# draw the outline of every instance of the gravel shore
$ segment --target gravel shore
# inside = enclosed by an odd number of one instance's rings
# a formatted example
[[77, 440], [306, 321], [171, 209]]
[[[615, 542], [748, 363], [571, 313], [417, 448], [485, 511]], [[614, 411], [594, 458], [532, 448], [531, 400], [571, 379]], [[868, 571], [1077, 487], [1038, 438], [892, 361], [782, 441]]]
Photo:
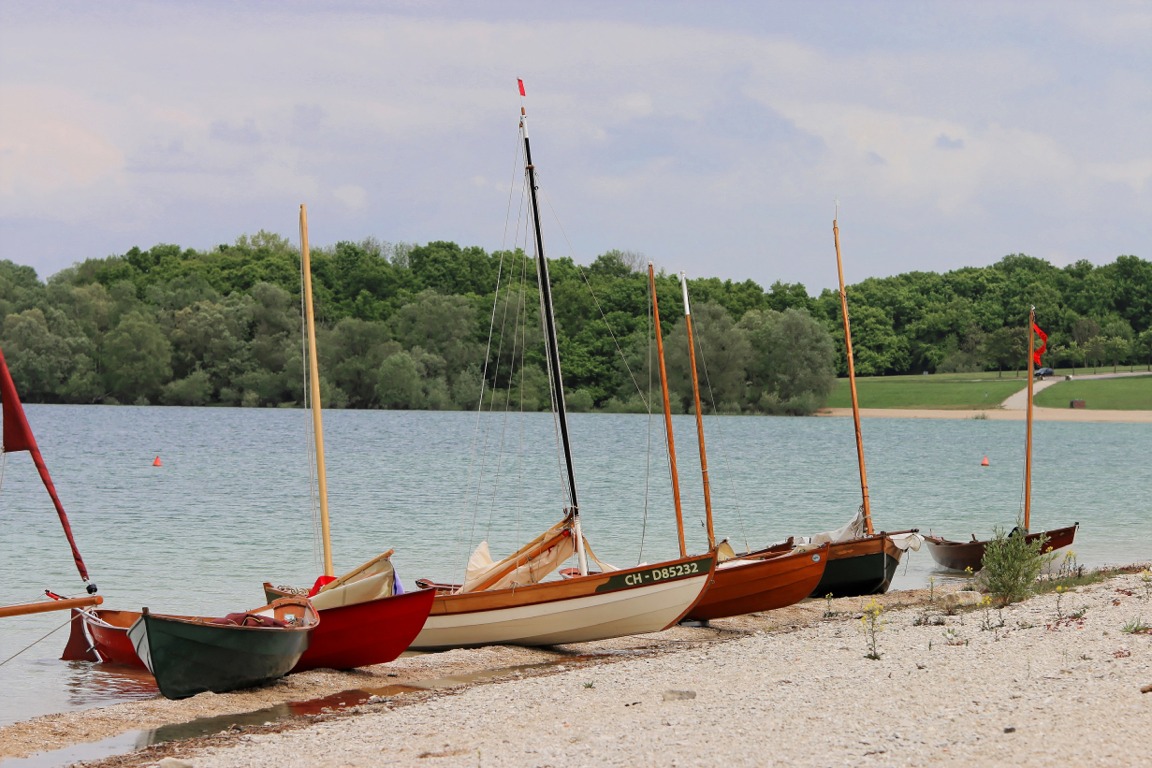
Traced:
[[[975, 592], [894, 592], [881, 597], [873, 660], [866, 631], [868, 598], [811, 601], [780, 611], [713, 622], [710, 627], [680, 627], [655, 635], [555, 649], [490, 648], [411, 657], [358, 674], [385, 681], [458, 675], [451, 688], [371, 697], [362, 704], [249, 730], [166, 744], [91, 765], [237, 768], [250, 766], [327, 768], [387, 765], [452, 766], [797, 766], [1146, 765], [1152, 748], [1152, 634], [1129, 630], [1152, 621], [1152, 584], [1144, 573], [1121, 573], [1062, 594], [1048, 593], [1000, 610], [980, 606]], [[248, 695], [290, 697], [308, 688], [350, 687], [348, 673], [307, 673], [264, 691], [117, 705], [100, 712], [123, 729], [158, 706], [172, 723], [199, 707], [252, 706]], [[69, 714], [12, 726], [0, 733], [0, 745], [22, 726], [24, 739], [35, 739], [37, 729], [67, 730]], [[502, 679], [486, 683], [459, 674], [504, 666]], [[531, 669], [508, 670], [508, 664], [539, 664]]]

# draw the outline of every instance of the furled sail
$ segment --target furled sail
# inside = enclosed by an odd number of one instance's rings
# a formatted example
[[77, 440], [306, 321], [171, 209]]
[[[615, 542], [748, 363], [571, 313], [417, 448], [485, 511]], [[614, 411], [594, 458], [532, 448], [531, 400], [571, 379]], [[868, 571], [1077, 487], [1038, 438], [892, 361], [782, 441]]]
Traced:
[[465, 582], [459, 591], [464, 592], [507, 588], [516, 585], [534, 584], [544, 579], [575, 553], [575, 539], [571, 529], [573, 521], [570, 515], [511, 555], [498, 561], [491, 559], [487, 541], [481, 542], [470, 558], [467, 568]]

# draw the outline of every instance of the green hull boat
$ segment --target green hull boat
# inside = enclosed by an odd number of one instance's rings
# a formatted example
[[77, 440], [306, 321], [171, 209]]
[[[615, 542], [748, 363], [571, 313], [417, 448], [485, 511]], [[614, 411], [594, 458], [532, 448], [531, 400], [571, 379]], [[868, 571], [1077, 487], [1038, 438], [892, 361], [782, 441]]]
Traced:
[[138, 655], [155, 677], [161, 694], [170, 699], [186, 698], [207, 691], [219, 693], [265, 684], [286, 675], [296, 664], [307, 648], [311, 631], [319, 622], [318, 616], [308, 601], [302, 598], [283, 598], [261, 608], [220, 618], [205, 618], [155, 614], [144, 608], [141, 617], [128, 629], [128, 635]]

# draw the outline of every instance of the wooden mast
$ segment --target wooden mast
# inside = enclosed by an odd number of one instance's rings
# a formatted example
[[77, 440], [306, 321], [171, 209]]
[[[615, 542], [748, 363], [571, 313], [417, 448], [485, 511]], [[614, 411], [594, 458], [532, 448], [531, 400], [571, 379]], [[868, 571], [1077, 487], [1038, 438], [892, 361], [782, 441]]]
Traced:
[[[547, 260], [544, 252], [538, 206], [534, 164], [532, 160], [525, 107], [521, 106], [520, 129], [524, 143], [526, 176], [529, 190], [535, 239], [538, 279], [550, 374], [565, 463], [571, 514], [573, 515], [580, 575], [587, 575], [587, 563], [579, 520], [579, 507], [567, 419], [565, 397], [559, 355]], [[521, 80], [521, 96], [525, 95]]]
[[681, 558], [687, 556], [683, 520], [682, 509], [670, 406], [670, 399], [667, 380], [664, 350], [660, 322], [653, 264], [649, 261], [648, 274], [652, 303], [663, 403], [672, 488], [673, 492]]
[[838, 271], [840, 298], [845, 336], [847, 364], [848, 369], [857, 449], [865, 529], [868, 536], [874, 534], [870, 508], [870, 502], [865, 462], [857, 392], [854, 375], [854, 357], [851, 338], [849, 315], [848, 311], [837, 222], [834, 217], [833, 229]]
[[321, 528], [323, 543], [324, 576], [334, 576], [330, 538], [330, 529], [324, 456], [320, 389], [310, 265], [306, 207], [301, 203], [300, 210], [300, 224], [302, 271], [304, 284], [306, 327], [307, 331], [310, 399], [314, 435]]
[[694, 348], [693, 333], [686, 277], [682, 271], [680, 277], [683, 298], [693, 389], [700, 458], [707, 531], [709, 549], [714, 550], [716, 546], [710, 495], [710, 486], [706, 455], [697, 369]]
[[1028, 336], [1028, 362], [1026, 421], [1026, 445], [1024, 491], [1024, 514], [1023, 525], [1025, 534], [1029, 531], [1030, 515], [1031, 481], [1032, 446], [1033, 407], [1034, 347], [1035, 307], [1031, 307], [1029, 313]]

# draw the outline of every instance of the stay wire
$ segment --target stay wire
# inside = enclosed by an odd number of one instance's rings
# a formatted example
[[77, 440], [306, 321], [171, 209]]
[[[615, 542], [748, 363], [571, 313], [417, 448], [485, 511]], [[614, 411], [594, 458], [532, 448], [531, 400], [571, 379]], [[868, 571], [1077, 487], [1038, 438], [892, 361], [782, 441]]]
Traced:
[[71, 616], [67, 621], [51, 630], [47, 633], [2, 661], [0, 661], [0, 668], [11, 661], [57, 632], [64, 627], [71, 623], [72, 619]]

